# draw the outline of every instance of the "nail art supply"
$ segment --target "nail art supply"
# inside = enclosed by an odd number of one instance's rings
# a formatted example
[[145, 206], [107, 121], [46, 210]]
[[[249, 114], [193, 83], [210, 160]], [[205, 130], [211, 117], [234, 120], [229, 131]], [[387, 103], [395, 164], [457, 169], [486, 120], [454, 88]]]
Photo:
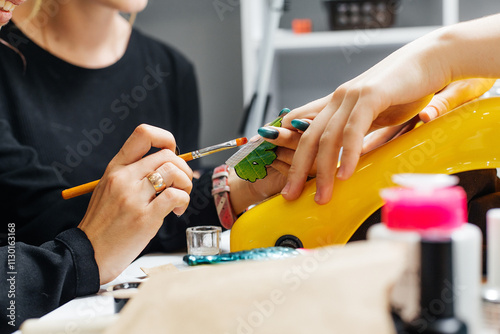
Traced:
[[471, 331], [469, 332], [467, 326], [461, 319], [456, 316], [455, 309], [456, 301], [453, 264], [453, 242], [451, 238], [438, 236], [439, 237], [423, 238], [420, 245], [421, 270], [420, 297], [420, 316], [410, 323], [407, 329], [407, 333], [412, 334], [457, 334], [478, 333]]
[[246, 260], [257, 260], [280, 259], [294, 257], [300, 255], [300, 252], [294, 249], [287, 247], [269, 247], [267, 248], [259, 248], [246, 251], [242, 251], [230, 253], [226, 253], [217, 255], [186, 255], [183, 259], [187, 264], [191, 266], [205, 264], [215, 264], [224, 262], [228, 262]]
[[[227, 142], [201, 149], [191, 152], [179, 155], [178, 154], [178, 147], [176, 147], [176, 153], [179, 157], [187, 162], [196, 159], [218, 152], [236, 147], [245, 145], [248, 141], [246, 137], [242, 137]], [[91, 182], [78, 186], [63, 190], [61, 194], [64, 199], [70, 199], [93, 191], [99, 182], [101, 180], [96, 180]]]
[[482, 290], [484, 323], [485, 328], [500, 331], [500, 209], [492, 209], [487, 212], [487, 281]]
[[405, 313], [401, 315], [407, 319], [412, 316], [415, 310], [408, 306], [410, 297], [414, 306], [415, 292], [411, 287], [417, 287], [419, 269], [418, 258], [418, 253], [420, 242], [424, 237], [435, 236], [450, 237], [453, 243], [453, 254], [452, 258], [455, 283], [455, 311], [458, 317], [465, 322], [471, 333], [476, 333], [480, 326], [480, 302], [482, 235], [480, 230], [477, 226], [467, 223], [467, 200], [465, 190], [455, 185], [459, 182], [457, 177], [443, 174], [397, 174], [391, 179], [402, 187], [385, 188], [380, 193], [385, 202], [382, 208], [382, 219], [383, 223], [372, 226], [368, 232], [368, 239], [381, 239], [401, 241], [407, 243], [412, 250], [404, 281], [395, 288], [398, 294], [394, 296], [394, 301]]
[[483, 298], [489, 302], [500, 303], [500, 209], [492, 209], [487, 212], [487, 282], [483, 290]]
[[[237, 176], [244, 180], [251, 182], [255, 182], [256, 180], [265, 178], [267, 175], [267, 166], [271, 165], [277, 157], [275, 151], [277, 147], [261, 138], [257, 140], [249, 143], [243, 147], [226, 161], [226, 165], [230, 167], [234, 167]], [[279, 117], [268, 125], [279, 127], [281, 126], [282, 117]]]
[[189, 255], [215, 255], [220, 254], [221, 233], [222, 231], [221, 227], [217, 226], [198, 226], [194, 227], [190, 227], [186, 230], [187, 244], [187, 251]]

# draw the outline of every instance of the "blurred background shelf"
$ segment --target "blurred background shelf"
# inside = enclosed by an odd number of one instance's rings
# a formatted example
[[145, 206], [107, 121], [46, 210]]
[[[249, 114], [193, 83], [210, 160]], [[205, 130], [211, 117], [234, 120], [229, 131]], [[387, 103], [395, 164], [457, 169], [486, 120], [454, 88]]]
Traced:
[[430, 32], [439, 28], [441, 26], [430, 26], [426, 27], [404, 27], [364, 30], [325, 31], [302, 34], [296, 34], [289, 30], [279, 29], [276, 35], [276, 40], [274, 44], [276, 52], [316, 50], [334, 49], [354, 45], [372, 46], [395, 45], [399, 45], [408, 43]]

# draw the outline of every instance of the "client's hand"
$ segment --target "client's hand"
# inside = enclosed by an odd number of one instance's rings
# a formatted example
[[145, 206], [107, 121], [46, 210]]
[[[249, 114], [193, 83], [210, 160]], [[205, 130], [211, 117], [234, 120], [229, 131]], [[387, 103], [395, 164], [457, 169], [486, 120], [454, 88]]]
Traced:
[[273, 163], [267, 167], [267, 171], [268, 175], [263, 179], [253, 183], [241, 180], [233, 170], [229, 176], [229, 182], [231, 190], [231, 201], [234, 211], [238, 214], [242, 212], [249, 206], [262, 201], [280, 192], [285, 184], [289, 169], [292, 162], [295, 151], [300, 139], [301, 134], [299, 132], [283, 128], [275, 127], [266, 127], [268, 130], [273, 132], [277, 138], [273, 139], [265, 138], [265, 140], [278, 146], [276, 153], [277, 157]]
[[[380, 129], [367, 137], [363, 145], [362, 154], [366, 153], [374, 149], [391, 140], [396, 138], [412, 129], [420, 120], [426, 123], [454, 109], [463, 104], [479, 97], [489, 90], [497, 79], [479, 78], [471, 78], [452, 82], [439, 92], [435, 94], [429, 103], [419, 114], [409, 121], [399, 125]], [[395, 112], [399, 111], [396, 108]]]
[[[152, 126], [140, 125], [129, 138], [118, 153], [109, 164], [93, 194], [85, 216], [78, 227], [85, 232], [93, 246], [102, 284], [109, 282], [117, 276], [136, 258], [155, 235], [162, 224], [165, 216], [172, 212], [178, 215], [184, 214], [190, 199], [189, 194], [192, 188], [192, 172], [185, 161], [175, 155], [175, 139], [170, 132]], [[166, 189], [157, 195], [152, 181], [146, 176], [155, 170], [163, 179]], [[161, 148], [158, 152], [144, 157], [152, 147]]]

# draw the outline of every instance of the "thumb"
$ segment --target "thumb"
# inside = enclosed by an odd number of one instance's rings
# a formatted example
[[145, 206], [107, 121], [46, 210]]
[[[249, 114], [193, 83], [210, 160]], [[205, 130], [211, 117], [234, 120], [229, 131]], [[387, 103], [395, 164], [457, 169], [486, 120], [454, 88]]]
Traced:
[[490, 89], [496, 79], [480, 78], [472, 78], [456, 81], [451, 83], [433, 97], [429, 103], [419, 114], [421, 121], [428, 122], [446, 113], [459, 106], [480, 96]]
[[421, 120], [426, 123], [444, 114], [450, 110], [451, 104], [448, 96], [442, 95], [443, 91], [433, 97], [431, 101], [419, 114]]

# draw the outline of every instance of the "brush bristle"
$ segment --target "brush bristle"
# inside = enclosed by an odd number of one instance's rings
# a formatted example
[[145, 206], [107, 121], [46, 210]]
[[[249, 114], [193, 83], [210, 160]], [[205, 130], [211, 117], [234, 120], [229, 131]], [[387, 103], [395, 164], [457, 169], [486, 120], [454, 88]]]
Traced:
[[241, 146], [246, 144], [248, 141], [249, 140], [245, 137], [241, 137], [243, 138], [237, 138], [236, 141], [237, 146]]

